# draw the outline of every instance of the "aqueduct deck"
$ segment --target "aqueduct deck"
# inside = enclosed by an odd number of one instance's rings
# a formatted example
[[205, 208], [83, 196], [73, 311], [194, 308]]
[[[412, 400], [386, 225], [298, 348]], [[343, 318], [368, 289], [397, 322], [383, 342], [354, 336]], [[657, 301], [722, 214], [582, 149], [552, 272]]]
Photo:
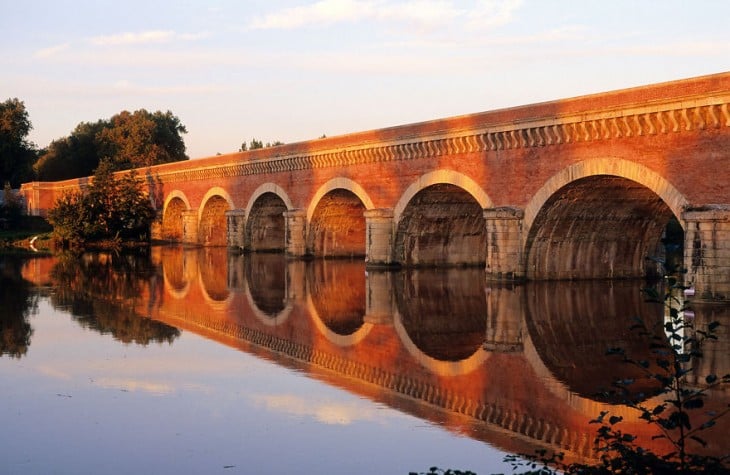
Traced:
[[[637, 277], [652, 271], [647, 256], [661, 255], [668, 223], [684, 237], [684, 264], [701, 300], [730, 302], [730, 72], [721, 74], [395, 127], [141, 169], [160, 215], [153, 234], [160, 239], [202, 245], [227, 245], [252, 251], [281, 250], [294, 257], [363, 256], [369, 266], [485, 265], [488, 279], [565, 279]], [[83, 179], [61, 182], [24, 184], [22, 189], [31, 214], [44, 214], [63, 192], [83, 185]]]

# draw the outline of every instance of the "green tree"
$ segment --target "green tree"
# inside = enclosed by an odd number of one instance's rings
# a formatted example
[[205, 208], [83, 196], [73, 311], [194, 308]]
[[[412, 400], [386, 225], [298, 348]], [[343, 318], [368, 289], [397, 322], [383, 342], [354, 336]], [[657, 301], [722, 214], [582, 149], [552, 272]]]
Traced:
[[158, 111], [153, 113], [141, 109], [132, 113], [123, 111], [107, 120], [100, 120], [94, 123], [80, 123], [70, 136], [53, 141], [40, 157], [34, 168], [39, 180], [50, 181], [89, 176], [99, 165], [103, 158], [107, 158], [112, 164], [115, 171], [189, 159], [185, 153], [186, 148], [182, 135], [188, 131], [177, 117], [169, 111], [165, 112]]
[[48, 218], [54, 229], [53, 233], [56, 241], [65, 246], [83, 245], [84, 243], [108, 239], [137, 240], [149, 238], [149, 227], [155, 217], [155, 211], [147, 195], [142, 189], [142, 183], [138, 180], [136, 172], [132, 170], [120, 177], [116, 177], [113, 172], [114, 165], [108, 160], [103, 160], [97, 168], [93, 180], [86, 190], [67, 194], [60, 198], [49, 212]]
[[42, 181], [53, 181], [88, 176], [92, 175], [99, 164], [100, 160], [99, 142], [97, 137], [109, 123], [101, 120], [94, 123], [82, 122], [76, 127], [70, 136], [55, 140], [41, 154], [34, 167], [37, 178]]
[[15, 194], [11, 188], [9, 182], [6, 182], [3, 190], [2, 201], [0, 204], [0, 224], [5, 225], [11, 228], [15, 226], [20, 219], [23, 210], [21, 201], [19, 196]]
[[277, 140], [273, 142], [266, 142], [264, 145], [264, 142], [255, 138], [253, 138], [248, 144], [244, 141], [239, 149], [239, 152], [250, 150], [254, 150], [263, 148], [267, 148], [275, 146], [284, 145], [284, 142]]
[[188, 158], [185, 154], [185, 145], [181, 135], [187, 132], [186, 128], [180, 123], [179, 119], [169, 111], [165, 113], [158, 111], [154, 113], [141, 109], [132, 113], [124, 111], [112, 117], [109, 122], [109, 127], [104, 128], [98, 136], [102, 156], [111, 158], [117, 170], [140, 167], [183, 160]]
[[37, 156], [34, 145], [26, 140], [32, 127], [28, 113], [23, 102], [14, 97], [0, 104], [0, 185], [9, 182], [13, 188], [17, 188], [22, 182], [31, 180], [33, 176], [33, 165]]

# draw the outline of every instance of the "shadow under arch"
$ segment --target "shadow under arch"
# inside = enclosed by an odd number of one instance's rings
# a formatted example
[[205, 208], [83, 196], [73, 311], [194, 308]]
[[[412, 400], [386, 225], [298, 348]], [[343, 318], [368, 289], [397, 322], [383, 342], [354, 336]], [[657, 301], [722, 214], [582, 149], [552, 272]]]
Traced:
[[678, 220], [684, 207], [688, 204], [687, 199], [665, 179], [650, 169], [630, 161], [613, 158], [597, 158], [573, 164], [550, 178], [533, 197], [525, 210], [523, 241], [525, 273], [528, 279], [539, 280], [589, 279], [598, 278], [630, 278], [654, 275], [658, 269], [647, 264], [646, 257], [663, 253], [660, 244], [668, 224], [673, 220], [678, 230], [681, 225]]
[[183, 212], [190, 209], [190, 204], [188, 199], [184, 192], [176, 189], [169, 193], [164, 202], [162, 212], [162, 227], [161, 236], [163, 240], [177, 242], [183, 241]]
[[202, 199], [198, 212], [198, 242], [203, 245], [214, 246], [225, 246], [227, 243], [227, 222], [225, 211], [236, 209], [234, 203], [229, 193], [223, 188], [216, 186], [208, 190]]
[[285, 251], [285, 233], [286, 227], [283, 212], [293, 209], [291, 200], [285, 190], [274, 183], [269, 182], [261, 185], [254, 191], [247, 205], [245, 212], [246, 220], [244, 248], [251, 251]]
[[483, 266], [486, 260], [487, 244], [487, 235], [483, 210], [492, 206], [492, 200], [477, 183], [466, 175], [450, 170], [442, 169], [425, 174], [407, 188], [401, 197], [394, 210], [395, 237], [394, 244], [394, 253], [395, 261], [406, 266], [419, 266], [450, 265], [454, 266], [473, 265]]
[[307, 250], [313, 255], [319, 257], [346, 257], [365, 256], [366, 232], [366, 226], [364, 211], [374, 208], [373, 202], [362, 186], [348, 178], [338, 177], [330, 180], [321, 186], [314, 195], [307, 210]]
[[660, 175], [643, 165], [623, 159], [610, 157], [590, 159], [571, 165], [549, 178], [533, 197], [525, 209], [524, 222], [525, 228], [529, 231], [539, 211], [552, 195], [566, 185], [581, 178], [599, 175], [610, 175], [625, 178], [640, 184], [651, 190], [665, 202], [675, 216], [679, 217], [684, 208], [689, 205], [689, 201], [669, 182]]

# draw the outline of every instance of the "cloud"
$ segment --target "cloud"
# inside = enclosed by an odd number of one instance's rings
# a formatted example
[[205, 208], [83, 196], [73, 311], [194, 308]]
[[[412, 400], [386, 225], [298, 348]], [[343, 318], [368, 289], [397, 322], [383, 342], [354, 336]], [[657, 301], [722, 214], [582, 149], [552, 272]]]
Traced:
[[97, 46], [109, 46], [132, 45], [151, 44], [168, 43], [175, 40], [192, 41], [210, 36], [207, 32], [191, 33], [178, 33], [168, 30], [151, 30], [153, 31], [135, 32], [125, 32], [116, 34], [93, 37], [89, 39], [90, 43]]
[[66, 50], [70, 47], [70, 43], [65, 43], [53, 46], [42, 49], [36, 51], [33, 56], [37, 58], [49, 58], [53, 57], [62, 52]]
[[438, 27], [465, 25], [480, 28], [496, 26], [511, 21], [513, 12], [520, 7], [522, 0], [484, 0], [475, 2], [468, 8], [457, 6], [453, 0], [410, 0], [404, 1], [372, 0], [321, 0], [309, 5], [279, 10], [253, 19], [248, 26], [255, 29], [292, 29], [313, 26], [324, 26], [337, 23], [367, 21], [403, 23], [422, 29], [430, 29]]

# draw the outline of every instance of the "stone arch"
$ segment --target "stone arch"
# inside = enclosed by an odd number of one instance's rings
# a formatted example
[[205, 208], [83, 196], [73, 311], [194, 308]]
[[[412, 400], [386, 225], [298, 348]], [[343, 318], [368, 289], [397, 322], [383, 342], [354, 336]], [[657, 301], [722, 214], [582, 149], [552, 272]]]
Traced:
[[190, 204], [186, 195], [181, 190], [173, 190], [166, 198], [163, 205], [161, 238], [166, 241], [179, 242], [183, 242], [183, 212], [190, 209]]
[[328, 181], [317, 190], [307, 210], [308, 233], [307, 238], [307, 248], [312, 255], [324, 257], [365, 256], [365, 240], [366, 226], [364, 214], [365, 210], [374, 208], [373, 202], [365, 191], [362, 186], [347, 178], [339, 177]]
[[203, 245], [214, 246], [225, 246], [227, 243], [227, 223], [225, 211], [235, 209], [233, 201], [228, 193], [223, 188], [217, 187], [212, 187], [205, 195], [201, 201], [201, 205], [198, 211], [198, 243]]
[[285, 219], [282, 213], [293, 208], [291, 201], [284, 189], [273, 183], [265, 183], [256, 189], [248, 203], [246, 210], [246, 223], [244, 248], [253, 251], [285, 251]]
[[398, 223], [404, 210], [413, 197], [422, 190], [432, 185], [443, 184], [450, 184], [463, 189], [469, 193], [480, 205], [483, 209], [493, 207], [492, 201], [480, 186], [473, 180], [464, 174], [448, 169], [440, 169], [425, 174], [420, 177], [405, 190], [394, 209], [394, 222]]
[[407, 266], [462, 265], [484, 265], [486, 258], [486, 248], [487, 236], [483, 210], [492, 206], [492, 201], [478, 184], [466, 175], [450, 170], [438, 170], [422, 176], [407, 188], [394, 210], [395, 236], [394, 261]]
[[554, 195], [558, 190], [572, 182], [582, 178], [599, 175], [610, 175], [625, 178], [640, 184], [651, 190], [664, 201], [675, 216], [679, 217], [685, 207], [689, 205], [689, 201], [669, 182], [660, 175], [641, 164], [617, 158], [596, 158], [574, 164], [562, 170], [548, 179], [533, 197], [525, 209], [524, 221], [525, 229], [529, 230], [537, 214], [550, 197]]
[[646, 167], [629, 161], [612, 158], [600, 158], [577, 163], [561, 171], [548, 180], [536, 194], [525, 209], [524, 234], [525, 275], [531, 279], [629, 278], [650, 275], [656, 272], [656, 266], [647, 263], [646, 257], [659, 252], [660, 241], [668, 223], [679, 218], [682, 210], [688, 203], [687, 199], [665, 179]]

